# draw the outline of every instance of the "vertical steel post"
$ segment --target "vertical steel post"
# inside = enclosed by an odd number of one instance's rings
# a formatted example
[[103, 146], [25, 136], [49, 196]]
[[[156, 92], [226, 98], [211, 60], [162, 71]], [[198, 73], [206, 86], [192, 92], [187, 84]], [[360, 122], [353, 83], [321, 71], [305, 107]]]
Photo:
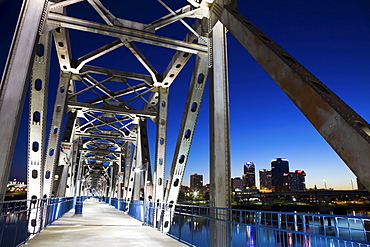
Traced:
[[[230, 184], [230, 156], [229, 103], [228, 92], [227, 62], [226, 49], [226, 30], [221, 22], [217, 21], [211, 33], [212, 41], [212, 63], [210, 87], [210, 188], [210, 207], [230, 208], [231, 191]], [[231, 246], [231, 235], [227, 223], [221, 220], [228, 220], [228, 213], [220, 215], [221, 221], [212, 221], [210, 232], [210, 242], [215, 246]]]
[[38, 199], [42, 197], [42, 163], [44, 159], [44, 150], [43, 150], [45, 138], [45, 132], [47, 104], [48, 81], [50, 62], [50, 58], [51, 36], [49, 32], [41, 36], [38, 45], [36, 56], [32, 67], [30, 95], [29, 129], [28, 142], [28, 173], [27, 186], [28, 188], [27, 199]]
[[[135, 174], [135, 169], [137, 164], [136, 161], [136, 157], [138, 150], [139, 135], [137, 133], [137, 136], [135, 144], [135, 150], [132, 150], [131, 154], [134, 156], [134, 160], [131, 156], [130, 163], [130, 169], [126, 170], [130, 173], [128, 175], [129, 179], [127, 185], [127, 189], [125, 197], [127, 203], [124, 211], [130, 210], [129, 209], [130, 204], [133, 194], [134, 190]], [[140, 127], [136, 128], [139, 129], [139, 128]]]
[[138, 123], [137, 134], [136, 151], [135, 164], [135, 168], [130, 172], [134, 172], [134, 176], [133, 193], [133, 200], [140, 200], [141, 179], [142, 165], [142, 154], [141, 135], [141, 128], [139, 124]]
[[154, 175], [154, 202], [163, 202], [164, 198], [165, 168], [166, 143], [167, 120], [168, 100], [168, 88], [160, 87], [159, 90], [159, 97], [157, 119], [157, 125], [156, 148], [156, 161]]
[[129, 140], [126, 145], [125, 156], [124, 166], [125, 166], [124, 172], [123, 187], [124, 187], [123, 194], [123, 199], [124, 197], [126, 201], [127, 200], [127, 196], [128, 190], [129, 182], [131, 167], [133, 151], [132, 152], [133, 146], [132, 144]]
[[140, 130], [141, 145], [142, 151], [142, 159], [144, 171], [144, 201], [149, 200], [152, 198], [153, 194], [153, 181], [151, 171], [150, 155], [149, 151], [149, 147], [147, 129], [147, 122], [146, 118], [142, 118], [139, 120]]
[[80, 183], [81, 179], [81, 175], [83, 166], [83, 163], [85, 163], [85, 158], [80, 153], [80, 158], [78, 163], [77, 172], [75, 176], [75, 182], [74, 195], [75, 201], [77, 196], [80, 196], [80, 189], [81, 185]]
[[74, 162], [74, 153], [77, 145], [74, 140], [76, 139], [74, 135], [77, 118], [76, 119], [77, 112], [68, 112], [67, 122], [64, 131], [63, 136], [61, 139], [61, 145], [59, 151], [60, 152], [58, 165], [57, 168], [61, 168], [59, 173], [55, 172], [59, 177], [58, 181], [54, 183], [54, 189], [56, 193], [56, 197], [65, 197], [67, 193], [68, 185], [70, 183], [71, 173], [71, 167]]
[[108, 196], [111, 198], [113, 196], [114, 190], [113, 186], [114, 174], [114, 167], [112, 162], [110, 162], [111, 167], [109, 169], [109, 189]]
[[167, 129], [168, 99], [168, 88], [163, 87], [159, 87], [159, 98], [157, 116], [156, 121], [157, 125], [156, 146], [156, 154], [154, 176], [154, 183], [153, 181], [154, 189], [154, 196], [153, 201], [158, 205], [153, 217], [154, 219], [154, 226], [159, 228], [163, 228], [159, 225], [161, 220], [160, 218], [164, 199], [165, 173], [165, 166], [166, 144], [167, 141], [166, 136]]
[[[28, 132], [28, 158], [27, 181], [27, 186], [28, 190], [27, 197], [28, 200], [35, 199], [40, 199], [42, 196], [42, 176], [43, 172], [44, 150], [46, 119], [47, 105], [48, 79], [49, 75], [50, 59], [51, 37], [50, 33], [44, 33], [40, 38], [37, 46], [37, 50], [32, 68], [30, 87], [30, 104]], [[32, 210], [34, 211], [30, 211], [29, 232], [39, 232], [41, 222], [40, 215], [40, 211]]]
[[123, 180], [124, 172], [123, 174], [124, 168], [124, 158], [123, 149], [121, 145], [120, 150], [121, 153], [118, 155], [119, 161], [118, 168], [119, 166], [119, 168], [117, 176], [118, 176], [117, 193], [117, 198], [121, 199], [122, 197], [123, 199]]

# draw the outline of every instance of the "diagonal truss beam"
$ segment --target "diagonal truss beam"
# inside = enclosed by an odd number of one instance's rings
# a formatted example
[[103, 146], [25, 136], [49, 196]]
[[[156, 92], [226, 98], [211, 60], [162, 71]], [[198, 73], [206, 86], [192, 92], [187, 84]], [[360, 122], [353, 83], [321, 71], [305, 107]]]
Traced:
[[27, 89], [28, 69], [34, 55], [34, 46], [38, 39], [38, 35], [37, 31], [42, 29], [40, 22], [43, 22], [42, 17], [47, 1], [43, 0], [34, 0], [36, 1], [25, 0], [21, 8], [20, 13], [9, 54], [8, 55], [0, 85], [0, 135], [2, 140], [0, 144], [0, 200], [3, 201], [5, 196], [6, 188], [11, 166], [16, 140], [17, 133]]
[[[120, 38], [121, 41], [132, 53], [145, 68], [151, 75], [152, 77], [155, 82], [157, 81], [158, 74], [156, 70], [155, 69], [141, 52], [136, 46], [134, 43], [129, 40], [127, 40]], [[103, 19], [109, 26], [114, 26], [114, 25], [122, 27], [126, 26], [108, 10], [103, 5], [99, 0], [88, 0], [88, 1], [99, 14]]]
[[80, 2], [85, 0], [64, 0], [66, 1], [61, 1], [57, 3], [54, 3], [50, 5], [49, 10], [55, 10], [59, 9], [63, 7], [67, 7], [67, 6]]
[[66, 107], [67, 93], [70, 81], [71, 73], [65, 73], [61, 72], [59, 82], [54, 108], [52, 119], [51, 128], [49, 134], [48, 144], [47, 147], [43, 175], [42, 173], [44, 181], [43, 186], [43, 193], [45, 198], [52, 197], [52, 189], [54, 177], [55, 168], [57, 164], [58, 150], [59, 143], [59, 139], [61, 131], [62, 122]]
[[[172, 205], [177, 203], [178, 196], [182, 182], [188, 158], [198, 116], [202, 100], [209, 68], [208, 67], [208, 56], [197, 56], [195, 65], [188, 94], [183, 117], [173, 158], [169, 180], [165, 198], [165, 203]], [[172, 213], [166, 210], [164, 217], [164, 222], [171, 222]], [[163, 232], [168, 232], [171, 224], [164, 224]]]
[[188, 94], [183, 117], [179, 133], [171, 168], [169, 183], [168, 182], [169, 187], [166, 192], [166, 203], [177, 203], [177, 198], [182, 181], [194, 133], [197, 119], [199, 112], [207, 77], [208, 73], [208, 56], [198, 56], [195, 65]]
[[301, 111], [316, 129], [360, 180], [369, 191], [370, 189], [370, 125], [352, 109], [347, 105], [334, 93], [290, 55], [231, 6], [225, 6], [220, 19], [223, 23], [233, 35], [256, 60], [288, 96]]
[[201, 18], [200, 19], [204, 17], [204, 11], [200, 8], [192, 9], [190, 5], [187, 5], [175, 11], [171, 12], [171, 14], [169, 14], [159, 19], [154, 21], [147, 26], [145, 30], [157, 30], [175, 22], [181, 20], [186, 17], [199, 18]]
[[121, 41], [122, 40], [118, 39], [97, 49], [81, 57], [77, 60], [75, 64], [76, 68], [76, 71], [80, 71], [81, 69], [86, 63], [91, 61], [108, 53], [109, 52], [114, 50], [124, 45]]

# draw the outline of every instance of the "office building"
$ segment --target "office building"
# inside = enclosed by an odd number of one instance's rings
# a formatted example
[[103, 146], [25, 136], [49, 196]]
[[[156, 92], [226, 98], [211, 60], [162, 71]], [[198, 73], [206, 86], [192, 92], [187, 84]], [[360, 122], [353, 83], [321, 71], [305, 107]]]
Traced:
[[231, 179], [231, 183], [232, 189], [242, 189], [246, 188], [244, 186], [244, 182], [240, 177], [236, 177]]
[[271, 163], [272, 181], [272, 187], [273, 191], [278, 192], [284, 191], [286, 188], [286, 186], [284, 186], [284, 178], [283, 174], [285, 173], [289, 173], [289, 163], [287, 159], [279, 158], [275, 159], [273, 159]]
[[243, 168], [244, 173], [242, 177], [244, 181], [244, 186], [247, 188], [252, 188], [256, 186], [255, 179], [255, 164], [252, 162], [245, 162]]
[[264, 190], [263, 191], [267, 190], [271, 190], [272, 188], [272, 174], [271, 170], [265, 169], [259, 171], [260, 186], [260, 190]]
[[305, 178], [306, 174], [304, 171], [300, 170], [295, 170], [295, 172], [284, 173], [283, 176], [284, 176], [284, 180], [283, 191], [302, 191], [306, 189], [305, 182]]
[[194, 189], [194, 188], [196, 189], [200, 189], [203, 185], [203, 175], [199, 175], [195, 173], [195, 174], [190, 175], [190, 188]]

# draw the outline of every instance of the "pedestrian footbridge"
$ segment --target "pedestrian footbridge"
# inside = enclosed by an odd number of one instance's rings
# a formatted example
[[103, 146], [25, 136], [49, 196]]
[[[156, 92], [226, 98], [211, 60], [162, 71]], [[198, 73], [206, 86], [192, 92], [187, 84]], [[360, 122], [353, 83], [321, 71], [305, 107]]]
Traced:
[[146, 225], [141, 222], [104, 202], [100, 202], [95, 199], [88, 199], [84, 201], [82, 217], [74, 212], [76, 210], [71, 210], [45, 228], [42, 232], [38, 234], [23, 245], [28, 247], [51, 246], [105, 246], [133, 246], [137, 247], [160, 246], [174, 247], [181, 246], [187, 246], [172, 238], [168, 237], [160, 232]]
[[[149, 246], [220, 246], [212, 237], [216, 232], [224, 237], [223, 246], [269, 246], [320, 247], [333, 246], [370, 247], [370, 218], [362, 217], [301, 213], [293, 213], [270, 211], [241, 210], [181, 205], [176, 205], [139, 201], [126, 202], [122, 199], [106, 197], [90, 198], [83, 197], [77, 198], [54, 198], [26, 201], [18, 201], [2, 202], [0, 245], [8, 247], [17, 246]], [[42, 217], [39, 224], [30, 222], [30, 215], [36, 211]], [[37, 225], [42, 225], [40, 229], [36, 229]]]

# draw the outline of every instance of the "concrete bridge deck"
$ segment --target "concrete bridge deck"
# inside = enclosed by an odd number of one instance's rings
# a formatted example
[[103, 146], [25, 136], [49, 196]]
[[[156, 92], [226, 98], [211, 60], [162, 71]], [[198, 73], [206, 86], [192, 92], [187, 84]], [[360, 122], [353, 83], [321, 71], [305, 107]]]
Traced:
[[70, 247], [73, 246], [127, 246], [139, 247], [143, 246], [148, 247], [169, 247], [188, 246], [148, 226], [143, 226], [141, 222], [103, 202], [99, 202], [94, 199], [89, 199], [84, 201], [83, 208], [83, 216], [74, 216], [74, 208], [64, 215], [27, 242], [24, 246], [30, 247], [55, 246], [61, 247], [66, 246]]

